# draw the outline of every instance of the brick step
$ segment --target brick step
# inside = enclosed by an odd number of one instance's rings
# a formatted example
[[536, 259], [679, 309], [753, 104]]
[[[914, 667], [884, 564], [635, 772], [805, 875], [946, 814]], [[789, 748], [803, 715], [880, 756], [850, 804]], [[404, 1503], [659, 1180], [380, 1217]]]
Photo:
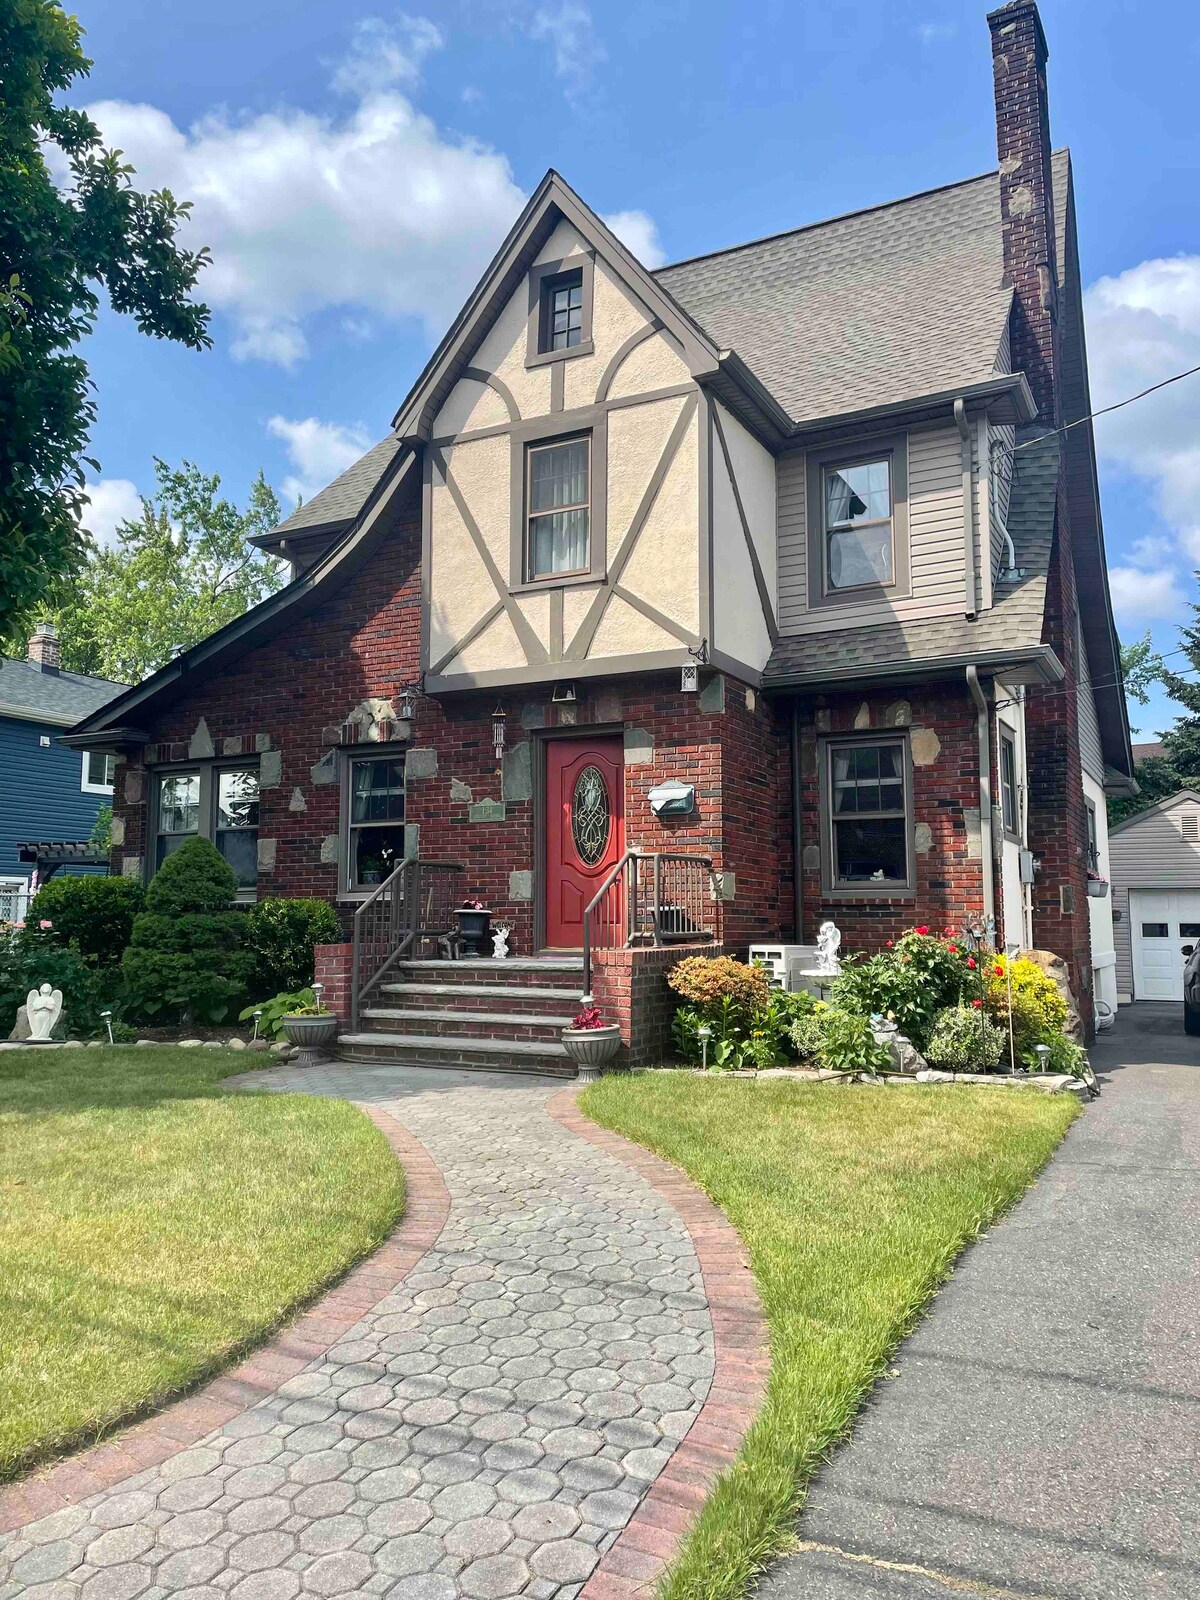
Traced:
[[476, 1012], [453, 1009], [419, 1009], [383, 1006], [364, 1008], [360, 1014], [366, 1025], [366, 1031], [445, 1036], [461, 1035], [478, 1038], [491, 1038], [502, 1044], [511, 1040], [532, 1039], [557, 1041], [562, 1029], [570, 1025], [572, 1017], [541, 1014], [524, 1016], [501, 1012]]
[[502, 984], [506, 987], [550, 987], [572, 993], [577, 997], [581, 990], [583, 969], [581, 957], [566, 956], [539, 958], [514, 958], [501, 962], [486, 959], [460, 961], [426, 960], [398, 962], [393, 970], [400, 980], [434, 984]]
[[575, 989], [521, 985], [399, 982], [380, 984], [378, 1001], [403, 1005], [407, 1008], [482, 1010], [515, 1015], [539, 1015], [549, 1011], [570, 1010], [573, 1017], [579, 1007], [579, 998]]
[[392, 1033], [360, 1033], [341, 1034], [337, 1042], [339, 1058], [346, 1061], [382, 1062], [425, 1067], [520, 1072], [574, 1079], [577, 1074], [576, 1067], [561, 1044], [538, 1041], [508, 1041], [460, 1036], [427, 1036]]

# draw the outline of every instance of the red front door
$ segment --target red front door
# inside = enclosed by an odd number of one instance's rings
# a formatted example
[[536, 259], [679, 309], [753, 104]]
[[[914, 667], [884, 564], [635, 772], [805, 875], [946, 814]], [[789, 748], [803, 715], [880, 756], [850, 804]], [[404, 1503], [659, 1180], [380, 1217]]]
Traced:
[[546, 849], [546, 945], [551, 948], [581, 949], [583, 913], [624, 850], [623, 783], [623, 740], [619, 737], [553, 739], [547, 742]]

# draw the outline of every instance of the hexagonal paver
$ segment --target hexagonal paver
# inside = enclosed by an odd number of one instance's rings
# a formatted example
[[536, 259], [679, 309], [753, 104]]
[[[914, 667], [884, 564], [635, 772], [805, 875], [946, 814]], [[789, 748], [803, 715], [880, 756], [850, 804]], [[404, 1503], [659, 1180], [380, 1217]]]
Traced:
[[451, 1198], [451, 1213], [433, 1250], [325, 1354], [205, 1440], [115, 1489], [22, 1531], [10, 1579], [40, 1600], [339, 1600], [356, 1594], [388, 1600], [572, 1600], [694, 1420], [712, 1377], [712, 1332], [691, 1240], [665, 1200], [622, 1164], [568, 1133], [545, 1114], [548, 1085], [504, 1083], [502, 1112], [491, 1083], [379, 1066], [351, 1085], [341, 1069], [275, 1070], [267, 1081], [312, 1093], [370, 1095], [414, 1131], [441, 1170]]

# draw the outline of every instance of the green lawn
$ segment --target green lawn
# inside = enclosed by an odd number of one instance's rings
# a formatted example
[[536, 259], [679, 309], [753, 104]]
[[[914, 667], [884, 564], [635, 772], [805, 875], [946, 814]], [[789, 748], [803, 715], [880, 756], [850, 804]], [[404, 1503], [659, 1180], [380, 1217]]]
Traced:
[[384, 1138], [355, 1106], [334, 1099], [222, 1092], [220, 1079], [256, 1063], [242, 1052], [165, 1048], [0, 1051], [0, 1480], [87, 1441], [229, 1363], [387, 1235], [404, 1207], [404, 1177]]
[[791, 1536], [808, 1480], [843, 1435], [896, 1342], [912, 1325], [965, 1244], [1022, 1194], [1059, 1142], [1079, 1108], [1074, 1097], [1007, 1088], [843, 1087], [775, 1080], [744, 1080], [675, 1072], [607, 1076], [583, 1094], [580, 1106], [589, 1116], [682, 1167], [729, 1216], [748, 1248], [770, 1332], [772, 1364], [766, 1401], [733, 1469], [722, 1476], [660, 1589], [662, 1600], [733, 1600]]

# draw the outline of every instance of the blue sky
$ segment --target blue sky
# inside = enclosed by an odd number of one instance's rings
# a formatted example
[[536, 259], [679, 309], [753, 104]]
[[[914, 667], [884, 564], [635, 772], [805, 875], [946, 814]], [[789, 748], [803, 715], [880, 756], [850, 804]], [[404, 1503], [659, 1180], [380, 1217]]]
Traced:
[[[82, 96], [148, 182], [197, 202], [187, 241], [215, 252], [200, 288], [214, 308], [214, 350], [201, 355], [150, 342], [107, 314], [88, 348], [100, 406], [92, 522], [101, 538], [152, 484], [152, 456], [193, 459], [240, 495], [260, 465], [285, 498], [312, 493], [380, 435], [447, 321], [545, 168], [553, 164], [650, 264], [691, 255], [986, 171], [995, 164], [989, 41], [983, 7], [952, 0], [867, 0], [851, 5], [587, 0], [442, 0], [401, 10], [363, 0], [206, 0], [81, 0], [77, 7], [96, 66]], [[1047, 0], [1041, 9], [1050, 44], [1052, 138], [1074, 155], [1095, 404], [1099, 406], [1200, 360], [1200, 220], [1196, 200], [1195, 84], [1200, 80], [1200, 33], [1184, 0]], [[1200, 560], [1200, 376], [1098, 424], [1107, 539], [1121, 633], [1128, 639], [1151, 627], [1162, 649], [1174, 649]], [[1131, 718], [1148, 738], [1172, 715], [1162, 698]]]

